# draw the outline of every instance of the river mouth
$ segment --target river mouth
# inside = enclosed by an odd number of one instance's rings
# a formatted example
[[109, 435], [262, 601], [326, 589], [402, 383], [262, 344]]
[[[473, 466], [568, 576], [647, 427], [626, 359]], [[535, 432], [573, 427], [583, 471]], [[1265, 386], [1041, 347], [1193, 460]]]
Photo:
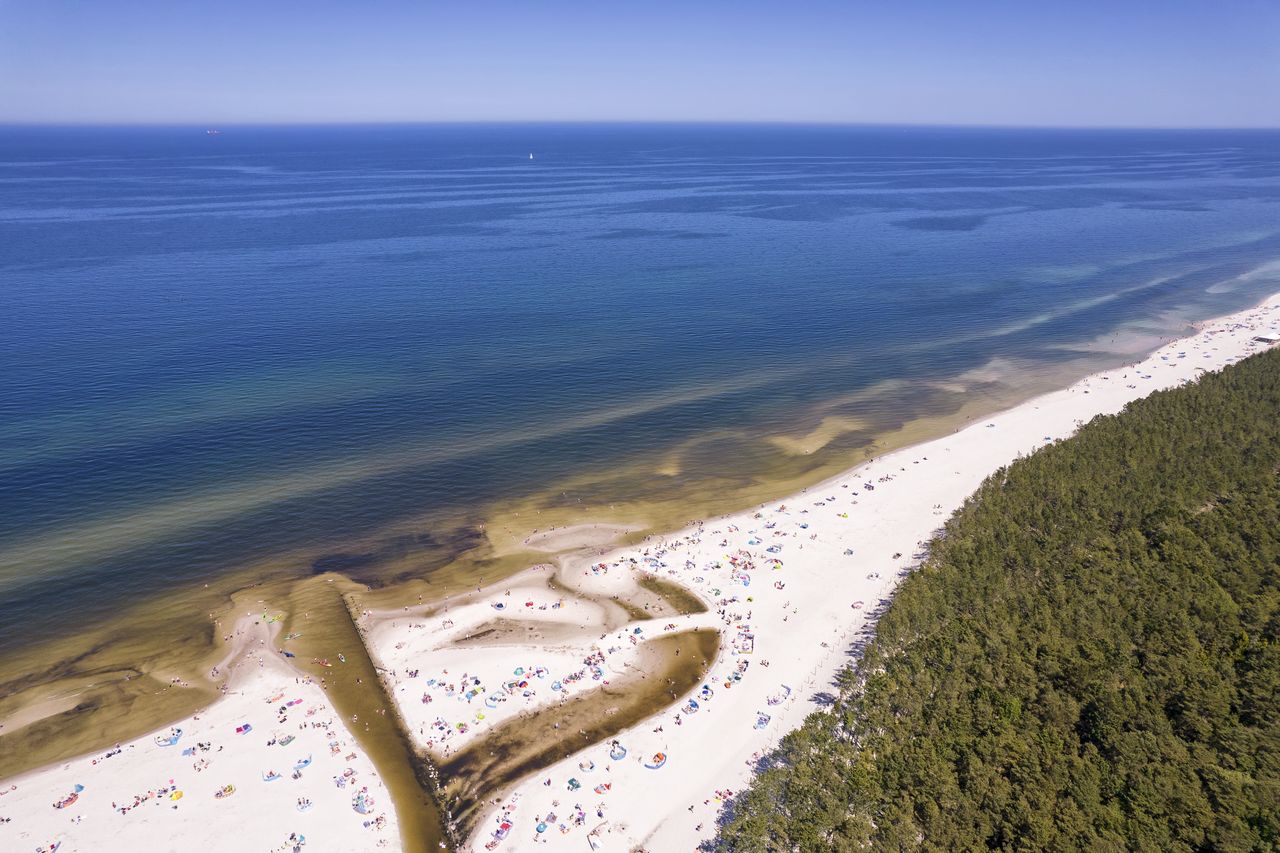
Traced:
[[[283, 625], [284, 635], [299, 634], [298, 638], [281, 644], [295, 655], [294, 663], [324, 688], [339, 715], [373, 761], [392, 798], [400, 832], [403, 851], [434, 851], [451, 842], [433, 793], [435, 789], [433, 769], [429, 761], [413, 748], [397, 709], [386, 692], [354, 618], [352, 597], [360, 590], [348, 580], [334, 576], [320, 576], [296, 583], [289, 600], [290, 609]], [[316, 661], [329, 661], [329, 667]]]

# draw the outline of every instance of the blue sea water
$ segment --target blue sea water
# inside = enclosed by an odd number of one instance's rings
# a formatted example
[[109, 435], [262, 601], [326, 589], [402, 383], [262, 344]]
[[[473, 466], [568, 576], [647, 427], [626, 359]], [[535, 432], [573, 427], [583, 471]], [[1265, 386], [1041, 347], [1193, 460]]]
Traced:
[[[882, 430], [953, 406], [928, 383], [993, 364], [1053, 364], [1073, 356], [1072, 346], [1139, 325], [1174, 333], [1179, 322], [1241, 308], [1280, 286], [1280, 133], [641, 125], [228, 128], [0, 128], [0, 647], [74, 619], [107, 619], [126, 596], [209, 577], [271, 554], [290, 554], [302, 570], [363, 567], [388, 552], [448, 550], [457, 530], [431, 530], [370, 547], [370, 535], [436, 513], [482, 521], [489, 507], [574, 483], [595, 501], [655, 498], [706, 482], [759, 480], [781, 465], [764, 436], [812, 426], [819, 413], [847, 414], [871, 425], [828, 450], [851, 454]], [[659, 458], [685, 447], [680, 475], [613, 478]]]

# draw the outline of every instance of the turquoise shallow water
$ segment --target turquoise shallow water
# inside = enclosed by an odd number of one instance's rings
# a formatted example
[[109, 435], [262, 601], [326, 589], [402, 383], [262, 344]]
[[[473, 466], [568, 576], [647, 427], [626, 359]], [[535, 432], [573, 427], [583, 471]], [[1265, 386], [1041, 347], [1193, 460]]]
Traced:
[[[739, 435], [692, 455], [684, 477], [754, 476], [771, 463], [747, 438], [803, 426], [818, 410], [888, 424], [929, 412], [928, 382], [997, 363], [1051, 365], [1071, 356], [1070, 345], [1138, 326], [1172, 334], [1181, 321], [1235, 310], [1280, 287], [1280, 134], [1268, 132], [1115, 132], [733, 126], [545, 126], [344, 128], [106, 129], [0, 129], [0, 365], [0, 645], [29, 641], [75, 620], [107, 619], [127, 596], [226, 572], [264, 555], [289, 554], [305, 569], [359, 569], [374, 558], [343, 548], [393, 524], [447, 510], [463, 517], [578, 476], [608, 471], [732, 426]], [[453, 547], [448, 533], [425, 529], [379, 546], [392, 553]]]

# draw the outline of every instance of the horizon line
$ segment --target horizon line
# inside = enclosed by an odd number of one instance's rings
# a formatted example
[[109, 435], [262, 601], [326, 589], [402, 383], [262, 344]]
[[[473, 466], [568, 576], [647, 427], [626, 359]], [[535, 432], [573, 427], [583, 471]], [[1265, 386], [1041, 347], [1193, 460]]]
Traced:
[[222, 128], [292, 128], [476, 126], [637, 126], [645, 125], [702, 126], [864, 128], [892, 129], [899, 128], [975, 130], [1143, 131], [1186, 131], [1213, 132], [1280, 131], [1280, 125], [1189, 125], [1163, 124], [1141, 125], [1103, 124], [1027, 124], [992, 122], [830, 121], [787, 119], [581, 119], [387, 119], [278, 121], [262, 120], [242, 120], [199, 122], [192, 120], [175, 121], [127, 120], [122, 121], [76, 120], [38, 121], [0, 118], [0, 128], [188, 128], [204, 130]]

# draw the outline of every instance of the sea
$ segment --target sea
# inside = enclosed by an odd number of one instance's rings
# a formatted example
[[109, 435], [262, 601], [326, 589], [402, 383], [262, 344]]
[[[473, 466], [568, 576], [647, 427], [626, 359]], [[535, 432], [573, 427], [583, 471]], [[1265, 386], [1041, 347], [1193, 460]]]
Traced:
[[370, 585], [496, 559], [495, 530], [517, 540], [541, 525], [593, 518], [660, 528], [704, 511], [728, 510], [854, 464], [893, 442], [935, 431], [1105, 364], [1129, 361], [1197, 321], [1243, 308], [1280, 288], [1280, 132], [1164, 131], [741, 125], [461, 125], [344, 127], [0, 127], [0, 653], [121, 618], [137, 601], [159, 600], [235, 575], [342, 572]]

